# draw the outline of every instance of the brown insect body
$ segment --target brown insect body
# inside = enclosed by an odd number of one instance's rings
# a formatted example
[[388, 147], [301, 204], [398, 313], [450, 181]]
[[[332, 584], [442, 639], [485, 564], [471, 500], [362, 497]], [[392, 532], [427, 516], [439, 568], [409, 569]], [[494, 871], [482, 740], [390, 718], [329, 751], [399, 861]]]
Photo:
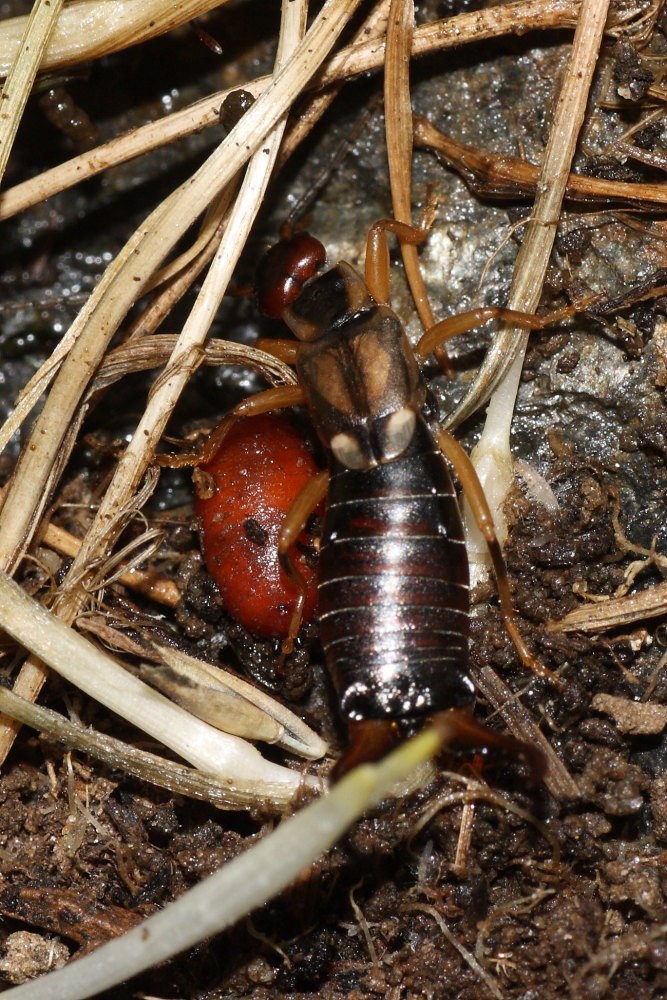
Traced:
[[[312, 275], [292, 290], [280, 314], [299, 339], [296, 367], [314, 425], [330, 456], [330, 479], [319, 561], [318, 579], [321, 640], [353, 743], [366, 738], [357, 728], [380, 722], [386, 727], [381, 743], [397, 725], [409, 730], [434, 711], [470, 704], [474, 690], [467, 671], [469, 619], [468, 568], [461, 518], [449, 471], [427, 423], [427, 389], [400, 321], [389, 307], [374, 302], [363, 280], [349, 264], [339, 263], [322, 274], [314, 264]], [[259, 299], [263, 305], [263, 274], [279, 271], [275, 261], [290, 257], [290, 241], [283, 240], [270, 251], [260, 272]]]

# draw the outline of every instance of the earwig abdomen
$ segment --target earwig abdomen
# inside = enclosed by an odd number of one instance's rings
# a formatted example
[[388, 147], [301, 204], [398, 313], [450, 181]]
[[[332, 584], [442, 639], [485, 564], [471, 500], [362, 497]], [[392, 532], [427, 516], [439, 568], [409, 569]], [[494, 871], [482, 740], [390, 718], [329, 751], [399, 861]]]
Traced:
[[424, 421], [419, 417], [412, 443], [400, 458], [358, 472], [333, 461], [319, 565], [319, 606], [321, 639], [346, 721], [389, 719], [409, 724], [445, 706], [455, 707], [470, 704], [474, 693], [467, 669], [469, 621], [468, 569], [461, 518], [448, 469]]

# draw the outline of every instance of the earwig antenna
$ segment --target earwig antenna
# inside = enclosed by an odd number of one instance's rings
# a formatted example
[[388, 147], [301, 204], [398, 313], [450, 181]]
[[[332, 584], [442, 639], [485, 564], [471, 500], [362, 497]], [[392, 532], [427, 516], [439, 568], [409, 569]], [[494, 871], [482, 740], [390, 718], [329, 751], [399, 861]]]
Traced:
[[299, 199], [289, 213], [280, 230], [281, 238], [289, 237], [296, 227], [296, 221], [305, 214], [308, 209], [328, 183], [335, 170], [341, 165], [351, 148], [367, 126], [375, 113], [381, 99], [381, 94], [377, 93], [371, 100], [367, 106], [357, 118], [353, 126], [345, 138], [340, 142], [327, 165], [322, 169], [313, 182]]

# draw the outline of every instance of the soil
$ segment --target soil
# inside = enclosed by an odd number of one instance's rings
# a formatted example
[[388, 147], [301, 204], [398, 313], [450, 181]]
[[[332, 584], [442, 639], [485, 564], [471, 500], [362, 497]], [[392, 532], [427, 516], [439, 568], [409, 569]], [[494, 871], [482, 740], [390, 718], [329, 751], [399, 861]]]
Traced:
[[[484, 763], [459, 756], [442, 757], [433, 782], [363, 819], [291, 889], [231, 930], [106, 995], [118, 1000], [141, 994], [187, 998], [449, 1000], [557, 1000], [657, 1000], [667, 995], [667, 743], [653, 708], [667, 706], [664, 617], [641, 618], [606, 631], [553, 629], [568, 612], [627, 587], [629, 595], [661, 583], [667, 537], [664, 496], [667, 483], [667, 347], [663, 300], [657, 297], [533, 334], [513, 426], [513, 453], [537, 474], [530, 486], [520, 482], [507, 505], [512, 529], [505, 553], [523, 634], [559, 683], [527, 675], [504, 631], [494, 599], [481, 603], [473, 620], [471, 671], [480, 691], [476, 713], [501, 732], [516, 705], [513, 726], [536, 726], [550, 749], [547, 784], [532, 785], [524, 761], [510, 754], [492, 753]], [[221, 811], [139, 782], [23, 729], [0, 776], [0, 982], [11, 985], [44, 973], [122, 933], [243, 851], [272, 827], [272, 816]], [[204, 134], [58, 196], [10, 223], [3, 251], [2, 376], [7, 387], [2, 410], [52, 348], [111, 257], [148, 209], [196, 166], [215, 137]], [[167, 470], [147, 515], [168, 530], [154, 567], [173, 576], [184, 596], [176, 612], [166, 612], [115, 585], [106, 594], [108, 621], [139, 642], [159, 636], [214, 662], [230, 664], [282, 698], [337, 748], [344, 740], [313, 624], [302, 634], [286, 670], [279, 662], [279, 640], [258, 639], [227, 618], [202, 563], [188, 472]], [[539, 159], [567, 52], [565, 36], [530, 35], [466, 48], [414, 64], [414, 107], [456, 138], [496, 152]], [[274, 30], [260, 0], [227, 5], [205, 21], [206, 31], [225, 40], [224, 69], [189, 28], [93, 65], [88, 79], [67, 84], [105, 138], [151, 116], [267, 69]], [[415, 203], [423, 204], [429, 184], [439, 185], [440, 209], [421, 260], [438, 316], [505, 299], [516, 244], [502, 241], [526, 205], [479, 201], [428, 152], [415, 154]], [[569, 208], [549, 273], [549, 307], [592, 288], [612, 300], [667, 266], [663, 239], [650, 228], [651, 219], [615, 215], [607, 206]], [[381, 113], [376, 109], [306, 217], [335, 258], [359, 263], [367, 224], [390, 213]], [[614, 153], [623, 130], [642, 119], [647, 66], [659, 76], [665, 40], [659, 22], [650, 41], [655, 62], [608, 42], [576, 168], [601, 175], [630, 169], [635, 180], [654, 180], [654, 170]], [[96, 402], [52, 504], [55, 522], [79, 534], [141, 409], [148, 378], [132, 375]], [[376, 80], [352, 83], [304, 150], [275, 184], [237, 278], [242, 285], [296, 197], [307, 190], [376, 91]], [[230, 367], [198, 371], [172, 425], [174, 436], [207, 424], [262, 384], [256, 375]], [[33, 102], [10, 166], [12, 183], [72, 154], [72, 137], [46, 125]], [[464, 396], [489, 339], [487, 329], [460, 338], [452, 348], [456, 378], [447, 382], [432, 365], [426, 373], [444, 413]], [[146, 738], [53, 676], [42, 697], [46, 704], [134, 743]], [[224, 304], [213, 334], [246, 342], [279, 328], [258, 318], [252, 301], [236, 298]], [[39, 548], [19, 576], [31, 592], [46, 591], [65, 566]], [[397, 265], [394, 304], [413, 337], [419, 331]], [[474, 801], [462, 804], [462, 782], [481, 773], [485, 782]], [[655, 123], [644, 144], [664, 159], [665, 136]], [[466, 447], [480, 437], [481, 416], [458, 430]], [[9, 685], [19, 656], [7, 643], [4, 678]], [[610, 86], [625, 96], [621, 108], [603, 105]], [[458, 12], [440, 7], [419, 11], [422, 20]], [[0, 460], [7, 475], [19, 444]], [[172, 333], [184, 319], [179, 310], [168, 322]]]

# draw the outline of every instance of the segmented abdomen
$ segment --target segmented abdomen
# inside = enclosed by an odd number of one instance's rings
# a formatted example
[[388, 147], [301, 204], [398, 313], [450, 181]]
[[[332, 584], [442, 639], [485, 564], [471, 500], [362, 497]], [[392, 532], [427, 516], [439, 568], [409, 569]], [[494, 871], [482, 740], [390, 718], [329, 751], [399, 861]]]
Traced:
[[415, 719], [439, 709], [470, 703], [473, 692], [467, 669], [469, 618], [468, 565], [459, 510], [448, 469], [426, 425], [420, 420], [410, 448], [397, 460], [360, 472], [333, 465], [319, 561], [319, 608], [321, 640], [345, 718], [355, 721], [374, 718]]

